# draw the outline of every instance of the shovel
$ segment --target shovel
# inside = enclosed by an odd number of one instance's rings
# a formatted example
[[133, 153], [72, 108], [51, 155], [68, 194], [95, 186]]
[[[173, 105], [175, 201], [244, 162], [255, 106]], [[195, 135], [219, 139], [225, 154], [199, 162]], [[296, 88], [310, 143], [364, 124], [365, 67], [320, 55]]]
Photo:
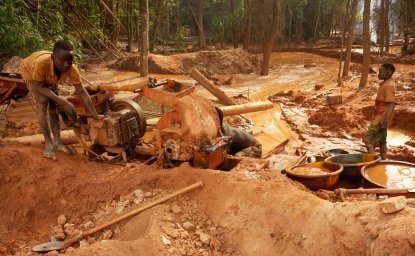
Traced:
[[159, 204], [179, 195], [187, 192], [196, 188], [204, 186], [202, 185], [204, 184], [200, 181], [189, 186], [172, 193], [172, 194], [166, 196], [158, 199], [144, 206], [134, 209], [129, 212], [118, 217], [110, 221], [92, 229], [87, 231], [76, 237], [67, 241], [58, 241], [52, 237], [51, 241], [33, 247], [31, 251], [40, 252], [46, 252], [56, 250], [60, 250], [68, 247], [79, 241], [84, 238], [87, 237], [112, 225], [135, 215], [158, 204]]

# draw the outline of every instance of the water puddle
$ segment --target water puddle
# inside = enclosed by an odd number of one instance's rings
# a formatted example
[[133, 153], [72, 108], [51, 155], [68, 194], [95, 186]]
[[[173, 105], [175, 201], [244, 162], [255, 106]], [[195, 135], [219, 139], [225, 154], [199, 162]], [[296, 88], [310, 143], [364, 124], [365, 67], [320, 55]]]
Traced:
[[415, 138], [415, 134], [411, 134], [405, 131], [397, 129], [388, 129], [387, 142], [388, 145], [391, 146], [404, 146], [406, 142], [410, 141], [413, 138]]

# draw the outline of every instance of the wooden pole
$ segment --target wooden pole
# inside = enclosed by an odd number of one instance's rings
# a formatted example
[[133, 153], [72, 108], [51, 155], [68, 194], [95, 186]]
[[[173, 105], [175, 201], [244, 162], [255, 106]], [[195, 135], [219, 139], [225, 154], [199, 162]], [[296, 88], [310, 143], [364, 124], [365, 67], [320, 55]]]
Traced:
[[78, 29], [67, 15], [60, 9], [59, 10], [61, 13], [69, 22], [76, 30], [83, 39], [89, 46], [99, 58], [103, 63], [104, 61], [104, 60], [95, 49], [91, 44], [84, 36], [82, 32]]
[[407, 189], [391, 189], [383, 188], [363, 189], [348, 189], [340, 188], [335, 190], [336, 193], [345, 195], [348, 194], [381, 194], [385, 195], [396, 194], [407, 194], [415, 191], [414, 191]]
[[[44, 136], [41, 134], [36, 134], [34, 135], [24, 136], [18, 137], [6, 138], [5, 140], [10, 142], [14, 141], [24, 143], [29, 143], [27, 142], [34, 143], [40, 143], [44, 142]], [[68, 130], [64, 131], [61, 131], [61, 139], [63, 144], [73, 144], [78, 142], [77, 138], [72, 130]]]
[[191, 77], [193, 78], [211, 93], [217, 98], [224, 104], [229, 106], [230, 105], [236, 105], [236, 103], [230, 98], [221, 90], [215, 85], [211, 83], [208, 79], [195, 68], [192, 68], [190, 74]]
[[243, 104], [237, 105], [220, 107], [220, 108], [223, 112], [224, 117], [225, 116], [230, 116], [237, 115], [245, 113], [254, 112], [260, 111], [273, 108], [274, 106], [273, 102], [267, 101], [260, 101], [258, 102], [251, 102]]
[[89, 25], [93, 28], [103, 37], [104, 41], [104, 42], [91, 30], [89, 26], [86, 26], [87, 30], [92, 34], [93, 34], [95, 38], [97, 38], [100, 43], [112, 54], [116, 57], [119, 58], [119, 56], [118, 56], [112, 51], [110, 49], [105, 43], [106, 40], [123, 58], [124, 56], [120, 50], [100, 31], [100, 29], [95, 27], [94, 24], [93, 24], [74, 6], [69, 2], [67, 1], [65, 1], [70, 7], [77, 15], [82, 17], [85, 21], [86, 20]]
[[108, 222], [87, 231], [80, 236], [75, 239], [72, 239], [68, 241], [64, 244], [63, 248], [66, 248], [70, 246], [81, 239], [89, 236], [99, 231], [101, 231], [110, 226], [124, 220], [152, 207], [159, 204], [164, 202], [172, 198], [187, 192], [203, 186], [203, 183], [200, 181], [189, 186], [172, 193], [172, 194], [165, 196], [154, 201], [144, 206], [135, 209]]
[[115, 84], [114, 83], [106, 84], [93, 85], [93, 84], [85, 86], [86, 91], [129, 91], [134, 92], [147, 86], [148, 85], [148, 81], [149, 80], [145, 79], [146, 80], [140, 79], [142, 81], [129, 81], [125, 83]]
[[101, 0], [99, 0], [100, 2], [103, 6], [111, 15], [126, 32], [126, 29], [122, 24], [120, 20], [118, 18], [105, 3]]

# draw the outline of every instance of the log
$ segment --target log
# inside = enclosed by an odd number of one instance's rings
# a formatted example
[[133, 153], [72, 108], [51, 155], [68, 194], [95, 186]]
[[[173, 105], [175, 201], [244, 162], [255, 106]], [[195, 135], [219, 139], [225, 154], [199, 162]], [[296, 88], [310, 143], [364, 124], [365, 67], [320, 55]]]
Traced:
[[223, 112], [224, 117], [225, 116], [230, 116], [237, 115], [245, 113], [261, 111], [263, 110], [270, 109], [274, 107], [273, 103], [269, 101], [260, 101], [258, 102], [251, 102], [243, 104], [230, 106], [220, 107], [220, 108]]
[[[44, 142], [44, 138], [42, 134], [37, 134], [33, 135], [27, 136], [9, 138], [4, 139], [7, 141], [15, 141], [23, 143], [40, 143]], [[62, 143], [67, 145], [70, 144], [78, 143], [78, 141], [73, 131], [71, 130], [67, 130], [65, 131], [61, 131], [61, 137]]]
[[127, 91], [134, 92], [138, 90], [142, 89], [148, 85], [148, 80], [146, 79], [141, 79], [138, 81], [136, 80], [126, 81], [122, 83], [112, 82], [111, 83], [94, 85], [93, 84], [85, 86], [86, 90], [91, 92], [98, 91]]
[[[255, 112], [273, 108], [273, 103], [269, 101], [261, 101], [259, 102], [253, 102], [242, 104], [230, 106], [225, 106], [219, 107], [223, 112], [224, 117], [225, 116], [230, 116], [237, 115], [245, 113]], [[147, 125], [150, 126], [156, 126], [157, 122], [161, 119], [158, 117], [153, 118], [147, 119]]]
[[217, 86], [213, 84], [202, 74], [195, 68], [191, 68], [190, 76], [194, 79], [211, 93], [217, 98], [224, 104], [228, 106], [231, 105], [235, 105], [236, 103], [230, 98], [221, 90]]

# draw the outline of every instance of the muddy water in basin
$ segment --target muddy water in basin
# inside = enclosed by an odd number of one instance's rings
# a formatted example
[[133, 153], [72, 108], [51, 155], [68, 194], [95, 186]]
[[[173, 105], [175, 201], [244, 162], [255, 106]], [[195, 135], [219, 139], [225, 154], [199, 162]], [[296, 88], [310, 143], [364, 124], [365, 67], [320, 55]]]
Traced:
[[382, 164], [382, 163], [373, 166], [367, 170], [367, 175], [370, 179], [370, 180], [388, 188], [415, 188], [415, 168], [407, 165], [393, 164]]

